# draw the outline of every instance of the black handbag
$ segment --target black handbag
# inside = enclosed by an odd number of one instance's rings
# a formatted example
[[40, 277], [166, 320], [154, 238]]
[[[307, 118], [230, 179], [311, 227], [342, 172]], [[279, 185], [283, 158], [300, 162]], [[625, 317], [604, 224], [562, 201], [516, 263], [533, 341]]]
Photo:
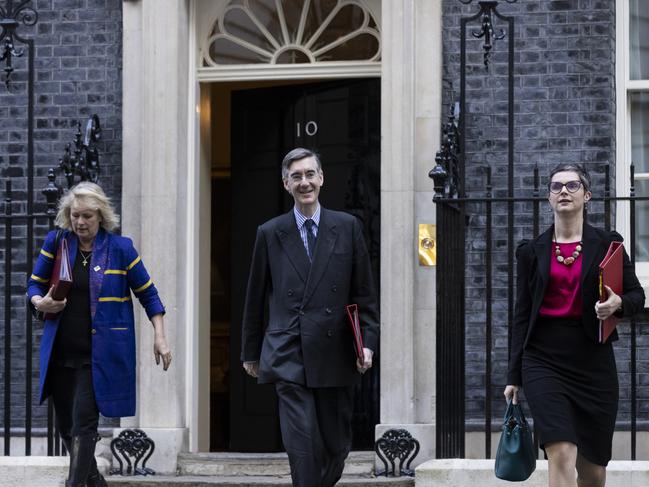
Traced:
[[515, 405], [510, 401], [505, 412], [503, 428], [497, 450], [495, 462], [495, 474], [497, 478], [510, 481], [522, 481], [527, 480], [536, 468], [536, 454], [530, 429], [519, 403]]

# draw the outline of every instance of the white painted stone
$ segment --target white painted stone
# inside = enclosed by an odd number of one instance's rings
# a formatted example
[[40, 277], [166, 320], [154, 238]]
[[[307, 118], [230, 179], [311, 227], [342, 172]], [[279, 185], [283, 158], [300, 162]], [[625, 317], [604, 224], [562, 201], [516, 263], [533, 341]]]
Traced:
[[[435, 421], [436, 407], [435, 401], [436, 383], [436, 365], [435, 358], [436, 344], [435, 309], [416, 309], [415, 314], [414, 338], [415, 368], [415, 415], [418, 422], [428, 424], [432, 427]], [[430, 438], [426, 437], [425, 441], [433, 446], [435, 445], [434, 433]], [[422, 277], [418, 275], [418, 281]], [[423, 444], [424, 440], [418, 440]]]
[[175, 448], [164, 455], [170, 462], [157, 468], [162, 472], [175, 467], [177, 453], [186, 448], [185, 415], [188, 382], [186, 376], [188, 356], [185, 352], [186, 337], [193, 332], [191, 323], [186, 323], [183, 314], [186, 286], [187, 239], [185, 229], [186, 216], [187, 118], [187, 70], [188, 20], [187, 3], [168, 0], [145, 0], [135, 3], [126, 3], [123, 11], [125, 64], [124, 71], [124, 127], [125, 141], [123, 150], [124, 170], [122, 190], [124, 205], [122, 230], [124, 234], [132, 237], [160, 293], [167, 310], [165, 317], [167, 336], [174, 358], [171, 368], [166, 374], [154, 361], [152, 327], [141, 308], [137, 308], [136, 315], [139, 325], [137, 340], [137, 416], [122, 420], [122, 426], [137, 426], [149, 432], [153, 428], [161, 428], [159, 448]]
[[[494, 460], [475, 460], [446, 459], [442, 460], [430, 460], [420, 465], [416, 470], [416, 487], [464, 487], [472, 485], [479, 485], [483, 487], [489, 487], [512, 486], [511, 482], [497, 479], [494, 474]], [[606, 483], [607, 487], [646, 487], [649, 483], [649, 461], [612, 461], [607, 468], [607, 476]], [[547, 461], [539, 460], [535, 471], [529, 479], [523, 484], [527, 487], [544, 487], [548, 486], [547, 471]]]
[[[59, 487], [63, 486], [68, 473], [69, 457], [63, 457], [31, 456], [11, 457], [3, 457], [0, 457], [0, 486], [9, 486], [16, 487], [20, 486], [39, 487]], [[104, 474], [108, 471], [109, 465], [105, 458], [97, 457], [97, 462], [99, 470]]]
[[431, 117], [424, 118], [420, 117], [415, 120], [415, 160], [414, 175], [415, 181], [414, 185], [416, 191], [430, 194], [429, 201], [431, 209], [425, 209], [428, 215], [434, 208], [432, 201], [432, 197], [434, 193], [434, 188], [433, 181], [428, 176], [429, 171], [435, 166], [435, 156], [436, 152], [440, 147], [440, 137], [436, 134], [440, 134], [440, 119]]
[[[480, 485], [480, 487], [491, 487], [512, 486], [511, 482], [497, 479], [494, 474], [494, 460], [477, 460], [444, 459], [440, 460], [430, 460], [418, 466], [416, 470], [416, 487], [465, 487], [473, 485]], [[525, 483], [525, 487], [547, 487], [547, 462], [538, 460], [536, 470]]]
[[[416, 65], [415, 88], [416, 103], [415, 116], [425, 118], [439, 119], [441, 107], [442, 83], [442, 1], [417, 0], [414, 2], [415, 8], [415, 59]], [[433, 132], [428, 135], [435, 140], [439, 140], [438, 132]]]
[[[440, 121], [440, 102], [436, 91], [441, 89], [441, 32], [432, 32], [431, 26], [441, 26], [441, 7], [440, 2], [395, 0], [384, 0], [382, 6], [382, 32], [384, 49], [382, 59], [382, 162], [381, 185], [382, 194], [381, 285], [382, 328], [381, 333], [381, 422], [375, 432], [385, 431], [386, 426], [411, 425], [427, 433], [421, 446], [432, 453], [434, 445], [435, 355], [435, 274], [434, 269], [420, 267], [418, 263], [418, 223], [434, 223], [434, 208], [432, 202], [432, 186], [428, 181], [427, 173], [434, 166], [434, 153], [438, 145]], [[428, 192], [428, 203], [422, 203]]]
[[394, 424], [402, 423], [409, 424], [414, 423], [414, 385], [415, 369], [413, 345], [413, 286], [414, 278], [413, 274], [415, 254], [412, 242], [414, 233], [413, 216], [412, 191], [383, 191], [382, 195], [381, 256], [381, 349], [380, 353], [381, 365], [381, 423]]
[[428, 172], [426, 170], [424, 178], [427, 180], [426, 184], [428, 185], [425, 191], [415, 191], [415, 213], [417, 216], [417, 223], [423, 223], [436, 224], [436, 207], [432, 200], [434, 195], [433, 181], [427, 176]]
[[[383, 134], [381, 152], [382, 161], [381, 176], [381, 191], [400, 191], [413, 190], [414, 133], [414, 111], [415, 107], [414, 90], [414, 8], [412, 0], [382, 0], [382, 83], [381, 130]], [[390, 224], [383, 213], [385, 207], [382, 203], [382, 221]]]
[[415, 273], [416, 277], [415, 288], [415, 302], [419, 304], [417, 312], [424, 311], [431, 316], [433, 326], [435, 325], [436, 295], [436, 266], [418, 266]]

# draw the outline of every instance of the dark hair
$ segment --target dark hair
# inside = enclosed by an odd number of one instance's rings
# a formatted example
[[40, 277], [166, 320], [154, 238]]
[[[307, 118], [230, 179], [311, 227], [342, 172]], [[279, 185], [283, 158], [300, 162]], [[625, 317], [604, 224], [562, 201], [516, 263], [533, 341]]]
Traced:
[[294, 149], [287, 153], [282, 162], [282, 179], [287, 179], [290, 166], [293, 162], [309, 157], [313, 157], [315, 160], [319, 171], [322, 171], [322, 166], [318, 154], [308, 149], [298, 147]]
[[580, 164], [574, 163], [560, 163], [552, 169], [549, 175], [548, 186], [548, 190], [553, 177], [556, 173], [563, 172], [573, 172], [577, 173], [585, 191], [590, 191], [591, 183], [591, 179], [589, 174], [585, 167]]

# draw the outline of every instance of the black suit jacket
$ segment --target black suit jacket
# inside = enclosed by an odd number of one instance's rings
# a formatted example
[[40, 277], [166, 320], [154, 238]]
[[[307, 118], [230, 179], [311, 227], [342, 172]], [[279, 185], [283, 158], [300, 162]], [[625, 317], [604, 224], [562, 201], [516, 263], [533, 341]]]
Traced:
[[[345, 305], [352, 303], [358, 304], [365, 347], [377, 351], [379, 325], [378, 308], [371, 271], [370, 262], [359, 221], [349, 214], [321, 208], [321, 216], [313, 262], [310, 263], [297, 227], [293, 210], [265, 223], [258, 228], [251, 266], [244, 309], [242, 333], [242, 361], [259, 361], [259, 383], [290, 381], [313, 387], [347, 386], [358, 382], [359, 374], [356, 369], [352, 334], [346, 316]], [[268, 303], [268, 324], [264, 326], [266, 299]]]
[[[549, 278], [551, 259], [553, 255], [552, 238], [554, 231], [553, 226], [532, 241], [523, 241], [516, 250], [517, 266], [517, 290], [507, 384], [522, 385], [521, 372], [523, 352], [533, 334]], [[598, 342], [599, 321], [596, 316], [594, 307], [599, 298], [599, 265], [606, 253], [611, 242], [623, 240], [620, 234], [614, 231], [608, 232], [597, 229], [585, 223], [582, 238], [583, 243], [581, 279], [581, 287], [583, 307], [582, 314], [582, 322], [588, 337], [594, 341]], [[625, 250], [623, 269], [623, 290], [622, 299], [624, 316], [632, 316], [644, 308], [645, 294], [635, 274], [634, 268]], [[609, 340], [614, 341], [619, 338], [615, 330]]]

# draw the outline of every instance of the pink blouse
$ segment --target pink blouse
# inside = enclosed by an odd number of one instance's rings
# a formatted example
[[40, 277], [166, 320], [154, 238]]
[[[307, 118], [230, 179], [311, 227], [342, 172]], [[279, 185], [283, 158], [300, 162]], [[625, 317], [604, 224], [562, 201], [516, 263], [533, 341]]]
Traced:
[[[555, 245], [553, 241], [549, 281], [547, 285], [543, 301], [539, 310], [540, 316], [554, 317], [578, 318], [582, 316], [582, 301], [580, 281], [582, 264], [583, 259], [581, 255], [569, 266], [558, 262], [555, 255]], [[579, 242], [559, 243], [562, 256], [566, 257], [571, 256]]]

